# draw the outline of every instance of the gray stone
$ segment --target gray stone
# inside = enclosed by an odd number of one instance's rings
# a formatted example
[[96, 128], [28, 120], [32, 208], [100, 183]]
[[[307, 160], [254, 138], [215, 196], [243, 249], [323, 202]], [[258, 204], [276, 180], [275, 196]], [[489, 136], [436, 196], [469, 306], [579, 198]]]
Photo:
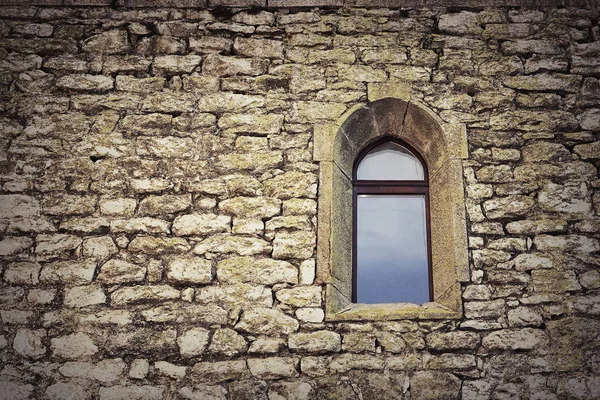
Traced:
[[301, 352], [317, 353], [324, 352], [339, 352], [341, 349], [341, 337], [338, 333], [330, 331], [317, 331], [310, 333], [295, 333], [290, 335], [288, 339], [288, 346], [291, 350], [295, 350]]
[[88, 262], [63, 261], [61, 262], [55, 262], [44, 265], [40, 275], [40, 283], [59, 284], [78, 285], [91, 283], [93, 278], [96, 265], [94, 262]]
[[161, 233], [166, 234], [170, 233], [170, 223], [164, 220], [155, 218], [145, 217], [140, 218], [120, 219], [115, 219], [110, 222], [110, 230], [115, 233], [136, 233], [159, 234]]
[[146, 267], [118, 259], [111, 259], [102, 265], [96, 281], [109, 284], [119, 284], [124, 283], [139, 282], [143, 281], [146, 275]]
[[411, 397], [416, 399], [447, 400], [457, 398], [460, 390], [460, 380], [451, 374], [442, 372], [426, 371], [417, 371], [410, 380], [411, 388]]
[[245, 310], [235, 328], [235, 329], [255, 334], [276, 335], [282, 334], [287, 335], [296, 331], [299, 325], [297, 321], [278, 310], [263, 308], [254, 308], [256, 309]]
[[120, 358], [114, 359], [106, 359], [96, 363], [84, 362], [66, 362], [60, 367], [59, 372], [65, 377], [92, 379], [108, 384], [117, 382], [122, 377], [126, 367], [125, 362]]
[[91, 394], [87, 392], [85, 387], [72, 382], [58, 382], [47, 387], [45, 393], [45, 397], [51, 400], [86, 400], [91, 398]]
[[512, 196], [505, 197], [488, 200], [483, 203], [483, 207], [486, 214], [490, 219], [499, 219], [509, 217], [522, 216], [527, 214], [535, 205], [535, 200], [530, 197], [514, 195]]
[[600, 246], [598, 240], [581, 235], [573, 235], [555, 236], [542, 234], [544, 235], [539, 235], [534, 238], [534, 244], [539, 251], [559, 251], [572, 252], [591, 253], [599, 250]]
[[46, 337], [46, 331], [42, 329], [35, 330], [20, 328], [16, 333], [13, 343], [13, 349], [22, 356], [34, 359], [39, 359], [45, 356], [46, 352], [46, 347], [42, 344], [42, 339]]
[[243, 336], [238, 334], [234, 329], [225, 328], [216, 330], [212, 337], [210, 346], [208, 350], [212, 353], [223, 355], [227, 357], [231, 357], [246, 352], [247, 344]]
[[588, 214], [591, 210], [591, 205], [586, 184], [582, 182], [578, 185], [559, 185], [551, 183], [547, 184], [538, 194], [538, 201], [542, 209], [553, 212], [570, 213], [575, 213]]
[[219, 233], [226, 233], [230, 231], [231, 218], [230, 216], [209, 214], [197, 214], [193, 215], [186, 215], [178, 216], [174, 221], [172, 227], [173, 234], [179, 236], [204, 235]]
[[438, 332], [431, 333], [426, 338], [427, 345], [435, 350], [441, 350], [445, 351], [450, 350], [471, 350], [476, 348], [480, 342], [480, 338], [478, 334], [470, 332], [456, 331], [444, 333]]
[[138, 236], [129, 243], [128, 248], [131, 252], [138, 253], [143, 253], [153, 255], [161, 255], [173, 253], [175, 254], [184, 253], [192, 249], [186, 240], [179, 238], [163, 238], [144, 236]]
[[219, 304], [229, 309], [234, 309], [238, 307], [271, 307], [273, 303], [273, 298], [271, 290], [263, 286], [243, 283], [220, 286], [209, 286], [197, 289], [195, 298], [196, 302], [204, 304]]
[[267, 254], [271, 252], [272, 248], [269, 243], [261, 239], [226, 235], [214, 235], [198, 243], [194, 249], [193, 252], [198, 255], [202, 255], [206, 253], [219, 253], [223, 254], [230, 253], [234, 253], [242, 256], [260, 254]]
[[112, 90], [114, 86], [114, 80], [110, 77], [100, 75], [78, 74], [73, 74], [69, 75], [66, 75], [57, 79], [56, 86], [61, 89], [71, 91], [80, 92], [103, 93]]
[[51, 349], [53, 356], [66, 359], [80, 359], [95, 355], [99, 350], [93, 340], [87, 334], [80, 332], [51, 339]]
[[122, 53], [128, 51], [130, 47], [128, 41], [128, 36], [126, 31], [122, 30], [111, 30], [97, 35], [95, 35], [89, 38], [83, 43], [82, 47], [85, 52], [92, 54], [111, 54]]
[[133, 304], [152, 302], [162, 302], [181, 298], [180, 297], [180, 291], [168, 285], [158, 285], [154, 286], [145, 286], [123, 287], [118, 289], [111, 293], [111, 304], [114, 306], [127, 306]]
[[106, 400], [162, 400], [165, 388], [146, 385], [141, 386], [129, 385], [117, 385], [110, 387], [101, 387], [99, 391], [99, 400]]
[[271, 58], [283, 58], [283, 54], [284, 46], [282, 41], [277, 40], [261, 39], [238, 37], [234, 40], [233, 49], [236, 54], [248, 57]]
[[104, 304], [106, 300], [106, 296], [101, 287], [93, 285], [89, 285], [85, 286], [79, 286], [65, 289], [63, 304], [68, 307], [78, 308], [96, 305], [100, 304]]
[[202, 62], [202, 57], [195, 55], [180, 56], [176, 55], [168, 55], [166, 56], [159, 56], [155, 58], [152, 64], [152, 70], [154, 74], [161, 74], [174, 75], [186, 73], [190, 73]]
[[281, 210], [281, 201], [275, 198], [259, 197], [236, 197], [219, 202], [219, 210], [224, 213], [247, 218], [260, 218], [271, 217], [280, 214]]
[[593, 130], [595, 131], [600, 130], [600, 109], [590, 109], [581, 114], [577, 117], [580, 123], [582, 129], [589, 130]]
[[270, 357], [272, 358], [260, 359], [247, 359], [248, 367], [252, 375], [261, 379], [276, 379], [280, 378], [293, 377], [297, 376], [296, 368], [298, 363], [296, 359], [289, 357]]
[[158, 361], [154, 363], [155, 372], [156, 370], [160, 374], [167, 376], [173, 379], [179, 379], [177, 380], [183, 379], [186, 375], [186, 366], [178, 366], [174, 364], [164, 361]]
[[538, 348], [542, 348], [548, 344], [548, 339], [544, 331], [538, 329], [528, 328], [522, 328], [524, 329], [512, 330], [504, 330], [493, 332], [483, 337], [482, 345], [491, 350], [495, 349], [504, 350], [532, 350]]
[[168, 260], [167, 264], [166, 275], [168, 282], [181, 283], [195, 284], [210, 283], [212, 279], [211, 262], [202, 258], [189, 256], [174, 256]]
[[272, 286], [279, 283], [283, 283], [298, 284], [298, 271], [296, 267], [286, 261], [274, 260], [267, 258], [256, 259], [251, 257], [233, 257], [220, 261], [217, 266], [217, 272], [220, 282], [248, 282]]
[[321, 286], [298, 286], [293, 288], [280, 290], [275, 293], [277, 300], [292, 307], [319, 307], [321, 304]]
[[142, 200], [139, 205], [138, 213], [142, 215], [153, 215], [170, 214], [184, 211], [190, 208], [192, 203], [190, 194], [184, 195], [163, 195], [157, 196], [151, 195]]

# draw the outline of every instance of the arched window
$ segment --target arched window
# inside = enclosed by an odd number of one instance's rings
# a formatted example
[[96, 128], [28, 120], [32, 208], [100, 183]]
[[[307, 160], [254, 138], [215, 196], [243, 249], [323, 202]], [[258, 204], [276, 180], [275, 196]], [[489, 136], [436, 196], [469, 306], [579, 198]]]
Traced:
[[352, 302], [369, 304], [407, 302], [421, 304], [434, 300], [431, 276], [431, 262], [429, 216], [429, 185], [426, 165], [421, 155], [408, 145], [395, 139], [385, 138], [365, 147], [355, 161], [353, 172], [353, 274]]

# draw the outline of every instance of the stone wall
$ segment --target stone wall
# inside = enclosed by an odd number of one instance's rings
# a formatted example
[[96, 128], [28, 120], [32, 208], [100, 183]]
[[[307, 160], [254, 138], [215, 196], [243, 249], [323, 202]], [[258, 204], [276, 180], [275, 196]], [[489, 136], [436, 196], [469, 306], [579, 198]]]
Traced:
[[[451, 399], [600, 399], [600, 281], [599, 264], [600, 198], [600, 34], [598, 9], [436, 8], [211, 9], [78, 7], [0, 7], [0, 319], [0, 399]], [[446, 123], [466, 125], [470, 156], [463, 162], [469, 245], [470, 282], [462, 285], [463, 319], [329, 322], [324, 319], [323, 282], [315, 279], [319, 163], [312, 160], [314, 127], [335, 122], [344, 112], [366, 101], [369, 86], [382, 83], [398, 88], [431, 109]]]

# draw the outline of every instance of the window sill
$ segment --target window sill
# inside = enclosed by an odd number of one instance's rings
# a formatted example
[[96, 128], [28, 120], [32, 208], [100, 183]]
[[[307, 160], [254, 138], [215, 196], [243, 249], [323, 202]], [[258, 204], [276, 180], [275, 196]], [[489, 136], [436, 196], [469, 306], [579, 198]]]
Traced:
[[326, 317], [327, 321], [384, 321], [389, 320], [412, 319], [430, 320], [433, 319], [458, 319], [462, 317], [462, 312], [453, 310], [434, 302], [430, 302], [422, 305], [407, 303], [369, 304], [358, 304], [354, 303], [348, 305], [338, 312], [334, 313], [329, 313]]

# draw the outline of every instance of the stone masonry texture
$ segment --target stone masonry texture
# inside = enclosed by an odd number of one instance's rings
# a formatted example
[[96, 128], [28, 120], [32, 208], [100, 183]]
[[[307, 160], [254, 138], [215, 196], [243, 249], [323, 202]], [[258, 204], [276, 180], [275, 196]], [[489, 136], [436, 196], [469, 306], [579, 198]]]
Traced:
[[[46, 0], [0, 4], [0, 399], [96, 399], [103, 400], [230, 399], [466, 399], [600, 399], [600, 13], [595, 2], [458, 2], [330, 1], [162, 1]], [[366, 103], [369, 84], [400, 85], [447, 123], [467, 126], [468, 158], [463, 161], [471, 281], [462, 283], [463, 317], [458, 319], [334, 322], [326, 320], [324, 285], [315, 279], [320, 165], [313, 160], [314, 127], [333, 123], [354, 105]]]

